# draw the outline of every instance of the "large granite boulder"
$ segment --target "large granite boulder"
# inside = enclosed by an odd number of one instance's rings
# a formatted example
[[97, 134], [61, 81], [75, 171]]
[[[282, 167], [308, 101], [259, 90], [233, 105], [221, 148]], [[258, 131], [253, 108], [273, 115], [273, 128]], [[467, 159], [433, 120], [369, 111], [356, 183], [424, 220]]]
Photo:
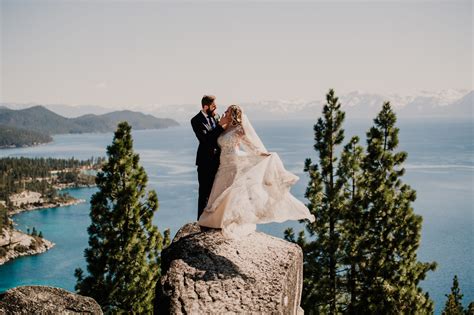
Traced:
[[74, 314], [78, 313], [85, 314], [102, 314], [100, 306], [94, 299], [72, 293], [63, 289], [53, 287], [41, 286], [22, 286], [8, 290], [0, 295], [0, 314]]
[[162, 276], [156, 288], [155, 313], [160, 314], [244, 313], [265, 313], [292, 314], [303, 313], [299, 306], [302, 288], [303, 257], [301, 248], [297, 245], [259, 232], [253, 233], [240, 239], [227, 239], [217, 230], [212, 229], [204, 232], [194, 223], [185, 225], [177, 234], [172, 243], [162, 254]]

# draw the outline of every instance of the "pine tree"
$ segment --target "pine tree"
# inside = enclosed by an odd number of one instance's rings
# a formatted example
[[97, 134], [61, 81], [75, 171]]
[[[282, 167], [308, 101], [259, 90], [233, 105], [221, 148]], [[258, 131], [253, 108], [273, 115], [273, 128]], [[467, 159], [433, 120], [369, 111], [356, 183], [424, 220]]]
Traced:
[[38, 237], [43, 238], [43, 235], [41, 231], [40, 231], [38, 235]]
[[343, 304], [346, 304], [345, 313], [350, 314], [357, 314], [356, 307], [358, 303], [360, 286], [359, 274], [360, 266], [363, 261], [363, 256], [360, 251], [360, 245], [364, 240], [364, 211], [362, 202], [364, 193], [363, 179], [363, 174], [361, 166], [364, 158], [363, 147], [359, 145], [359, 138], [355, 135], [345, 146], [343, 150], [338, 168], [338, 175], [343, 185], [343, 203], [342, 212], [343, 218], [342, 222], [341, 245], [343, 253], [343, 257], [341, 260], [342, 265], [346, 266], [345, 281], [344, 285], [346, 292], [346, 297]]
[[444, 310], [443, 309], [442, 315], [462, 315], [465, 313], [464, 312], [461, 300], [462, 300], [463, 296], [461, 293], [459, 286], [457, 275], [455, 275], [453, 279], [453, 284], [451, 288], [451, 293], [448, 295], [446, 294], [447, 299]]
[[472, 302], [470, 302], [465, 312], [465, 315], [474, 315], [474, 301]]
[[92, 196], [90, 217], [92, 222], [88, 229], [89, 237], [89, 246], [85, 251], [88, 275], [84, 277], [84, 272], [79, 268], [74, 272], [77, 279], [76, 289], [79, 294], [93, 297], [101, 306], [105, 312], [113, 312], [150, 313], [153, 309], [152, 305], [155, 285], [160, 275], [160, 255], [162, 248], [169, 243], [169, 230], [165, 231], [164, 238], [152, 222], [153, 216], [158, 208], [158, 201], [156, 193], [152, 190], [146, 193], [147, 177], [143, 167], [139, 165], [139, 155], [134, 153], [130, 125], [125, 122], [121, 122], [116, 130], [112, 144], [107, 147], [108, 160], [103, 166], [102, 171], [97, 174], [96, 181], [98, 191]]
[[396, 116], [391, 107], [389, 102], [385, 102], [381, 111], [374, 120], [374, 126], [367, 132], [367, 153], [362, 164], [364, 179], [365, 193], [363, 197], [364, 217], [363, 240], [358, 251], [364, 256], [359, 274], [361, 283], [360, 299], [356, 308], [358, 313], [371, 314], [431, 314], [433, 310], [433, 303], [430, 299], [428, 293], [423, 294], [422, 290], [418, 285], [420, 281], [424, 279], [427, 271], [436, 269], [436, 263], [422, 263], [417, 261], [416, 251], [419, 247], [421, 230], [422, 217], [414, 213], [411, 203], [416, 200], [416, 193], [408, 184], [403, 184], [400, 178], [405, 173], [401, 165], [407, 157], [407, 152], [394, 152], [398, 145], [398, 135], [399, 129], [395, 127]]
[[315, 136], [315, 143], [314, 148], [319, 154], [319, 164], [313, 164], [310, 158], [305, 161], [305, 170], [309, 175], [310, 179], [305, 196], [310, 201], [308, 207], [316, 219], [314, 223], [310, 223], [306, 225], [308, 233], [312, 237], [317, 236], [314, 241], [306, 242], [303, 231], [299, 233], [298, 241], [295, 236], [291, 229], [285, 230], [285, 239], [296, 242], [303, 248], [304, 256], [304, 279], [302, 303], [305, 310], [310, 313], [324, 313], [335, 314], [339, 312], [340, 294], [340, 280], [339, 272], [341, 256], [341, 228], [340, 221], [342, 217], [341, 191], [344, 183], [337, 177], [336, 152], [337, 146], [341, 144], [344, 138], [344, 132], [342, 125], [345, 115], [332, 88], [326, 96], [327, 103], [323, 109], [323, 117], [319, 118], [314, 128]]
[[37, 236], [37, 231], [35, 227], [33, 227], [32, 230], [31, 235], [33, 236]]

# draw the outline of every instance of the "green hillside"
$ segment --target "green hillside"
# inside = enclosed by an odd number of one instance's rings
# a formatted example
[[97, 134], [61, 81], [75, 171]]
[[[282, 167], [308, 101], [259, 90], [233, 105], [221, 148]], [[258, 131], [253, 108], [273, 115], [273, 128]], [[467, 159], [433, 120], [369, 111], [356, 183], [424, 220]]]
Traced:
[[99, 132], [107, 132], [115, 130], [118, 122], [125, 120], [136, 130], [145, 129], [160, 129], [179, 125], [176, 121], [169, 119], [157, 118], [151, 115], [146, 115], [142, 113], [130, 111], [121, 111], [113, 112], [102, 115], [96, 115], [90, 114], [74, 118], [67, 118], [53, 112], [42, 106], [35, 106], [26, 109], [14, 110], [4, 107], [0, 107], [0, 125], [25, 129], [38, 132], [45, 134], [61, 134], [76, 133]]
[[21, 147], [26, 146], [30, 146], [39, 144], [44, 143], [51, 142], [52, 140], [51, 136], [37, 132], [16, 128], [9, 126], [0, 125], [0, 148]]

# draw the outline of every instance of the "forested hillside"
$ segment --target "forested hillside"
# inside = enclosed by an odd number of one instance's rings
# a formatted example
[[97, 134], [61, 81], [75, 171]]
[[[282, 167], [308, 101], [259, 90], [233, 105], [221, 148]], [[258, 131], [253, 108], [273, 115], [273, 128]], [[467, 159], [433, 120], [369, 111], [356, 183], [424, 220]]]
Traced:
[[85, 115], [75, 118], [66, 118], [55, 113], [42, 106], [34, 106], [26, 109], [15, 110], [4, 107], [0, 107], [0, 125], [11, 127], [24, 129], [50, 135], [59, 134], [78, 133], [101, 132], [107, 132], [115, 130], [117, 124], [121, 121], [127, 121], [132, 125], [135, 130], [146, 129], [160, 129], [179, 125], [175, 120], [164, 118], [157, 118], [151, 115], [147, 115], [139, 112], [125, 111], [112, 112], [104, 115], [95, 115], [91, 114]]
[[28, 146], [51, 142], [52, 140], [51, 136], [41, 133], [13, 127], [9, 126], [0, 125], [0, 148], [4, 148], [19, 147]]

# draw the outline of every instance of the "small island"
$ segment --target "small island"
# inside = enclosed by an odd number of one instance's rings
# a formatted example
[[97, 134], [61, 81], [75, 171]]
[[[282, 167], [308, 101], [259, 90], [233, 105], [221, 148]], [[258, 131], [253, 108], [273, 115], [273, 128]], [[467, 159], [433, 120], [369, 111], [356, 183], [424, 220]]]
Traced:
[[21, 212], [39, 209], [66, 206], [86, 201], [71, 197], [67, 192], [60, 191], [67, 188], [91, 187], [95, 185], [95, 175], [102, 165], [104, 158], [91, 158], [87, 160], [43, 158], [14, 158], [9, 157], [0, 159], [0, 265], [17, 257], [41, 253], [53, 247], [55, 244], [43, 238], [42, 232], [35, 229], [26, 232], [15, 230], [12, 216]]

